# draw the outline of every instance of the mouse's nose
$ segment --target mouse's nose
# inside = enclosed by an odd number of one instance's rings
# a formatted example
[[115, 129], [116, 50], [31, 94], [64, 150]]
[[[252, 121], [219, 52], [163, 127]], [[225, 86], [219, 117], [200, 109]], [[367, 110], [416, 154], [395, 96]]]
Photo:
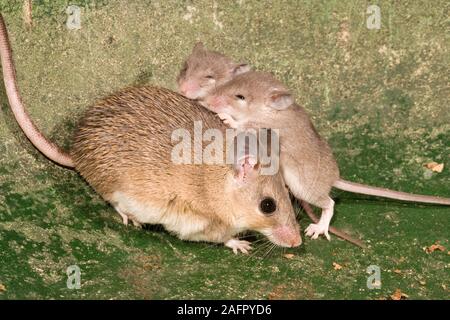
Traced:
[[291, 244], [290, 242], [291, 247], [296, 247], [301, 245], [302, 244], [302, 240], [300, 235], [291, 240]]
[[195, 99], [197, 94], [198, 94], [199, 89], [200, 89], [198, 85], [195, 83], [187, 81], [187, 82], [182, 83], [180, 86], [180, 93], [187, 97], [191, 99]]
[[293, 227], [289, 226], [281, 226], [274, 228], [272, 232], [273, 235], [282, 246], [289, 247], [296, 247], [302, 244], [302, 241], [300, 233], [298, 229], [298, 228]]

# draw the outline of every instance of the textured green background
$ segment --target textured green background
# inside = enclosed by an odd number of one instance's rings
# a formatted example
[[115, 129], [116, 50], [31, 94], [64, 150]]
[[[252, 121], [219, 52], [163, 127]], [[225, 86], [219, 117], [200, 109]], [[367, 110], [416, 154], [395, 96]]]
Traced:
[[[152, 83], [175, 89], [175, 78], [182, 62], [196, 40], [201, 40], [209, 47], [251, 64], [257, 69], [272, 71], [292, 89], [299, 103], [305, 106], [322, 135], [328, 138], [335, 152], [343, 178], [398, 190], [450, 197], [449, 160], [450, 118], [450, 3], [446, 1], [372, 1], [381, 7], [382, 25], [381, 30], [367, 30], [366, 24], [368, 1], [178, 1], [70, 1], [82, 8], [82, 30], [70, 32], [65, 26], [67, 1], [34, 1], [34, 27], [27, 30], [22, 19], [22, 1], [0, 0], [0, 8], [8, 24], [21, 91], [32, 118], [49, 137], [68, 147], [76, 118], [96, 99], [130, 84]], [[438, 206], [409, 204], [333, 191], [337, 204], [333, 225], [364, 239], [370, 246], [365, 251], [333, 237], [331, 242], [306, 240], [300, 248], [267, 252], [266, 245], [257, 244], [255, 254], [235, 256], [228, 248], [207, 244], [183, 242], [157, 228], [138, 229], [120, 224], [119, 216], [94, 193], [76, 173], [53, 165], [33, 148], [20, 131], [12, 118], [2, 86], [0, 94], [0, 282], [7, 290], [0, 293], [0, 299], [62, 298], [79, 299], [177, 298], [386, 299], [398, 288], [414, 299], [449, 299], [450, 247], [449, 241], [450, 209]], [[65, 269], [74, 263], [82, 269], [82, 286], [80, 290], [67, 290]], [[369, 290], [366, 286], [368, 265], [378, 265], [381, 269], [381, 290]], [[446, 164], [443, 173], [429, 173], [422, 165], [431, 160]], [[422, 249], [438, 242], [447, 249], [428, 254]], [[304, 229], [310, 221], [300, 212], [300, 223]], [[290, 260], [282, 256], [288, 252], [296, 255]], [[341, 270], [334, 270], [333, 261], [343, 266]]]

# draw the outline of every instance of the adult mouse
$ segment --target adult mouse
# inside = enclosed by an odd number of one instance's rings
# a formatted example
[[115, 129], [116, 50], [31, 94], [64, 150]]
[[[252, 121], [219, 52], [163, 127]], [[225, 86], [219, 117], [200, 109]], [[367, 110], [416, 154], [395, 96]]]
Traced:
[[[152, 223], [164, 225], [167, 230], [185, 240], [221, 243], [237, 252], [248, 252], [250, 244], [235, 237], [244, 230], [253, 230], [262, 233], [275, 244], [286, 247], [294, 247], [301, 244], [300, 232], [284, 181], [281, 174], [261, 175], [261, 166], [257, 156], [249, 150], [236, 157], [233, 164], [178, 164], [173, 161], [173, 146], [172, 135], [175, 130], [183, 129], [192, 134], [194, 122], [200, 121], [205, 130], [214, 129], [223, 133], [226, 127], [211, 113], [192, 101], [167, 89], [149, 86], [127, 88], [101, 100], [86, 111], [74, 134], [71, 152], [65, 152], [41, 134], [26, 112], [18, 91], [12, 57], [5, 24], [0, 14], [0, 52], [6, 91], [11, 108], [18, 123], [32, 143], [51, 160], [66, 167], [74, 167], [98, 193], [116, 209], [125, 223], [130, 219], [137, 223]], [[195, 133], [190, 135], [188, 141], [194, 144]]]

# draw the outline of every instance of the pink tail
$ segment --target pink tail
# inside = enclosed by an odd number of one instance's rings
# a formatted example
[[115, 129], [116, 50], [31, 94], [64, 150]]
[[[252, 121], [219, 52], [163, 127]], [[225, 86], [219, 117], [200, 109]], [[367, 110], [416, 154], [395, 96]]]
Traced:
[[53, 161], [63, 166], [74, 168], [73, 162], [69, 154], [60, 149], [57, 145], [48, 140], [38, 129], [30, 118], [24, 107], [18, 90], [14, 65], [6, 26], [2, 16], [0, 13], [0, 52], [3, 75], [7, 96], [13, 113], [19, 125], [25, 134], [35, 147], [47, 157]]
[[340, 179], [335, 182], [333, 186], [341, 190], [362, 194], [382, 197], [405, 201], [417, 202], [426, 203], [446, 205], [450, 205], [450, 198], [444, 198], [432, 196], [419, 195], [396, 191], [390, 190], [385, 188], [373, 187]]

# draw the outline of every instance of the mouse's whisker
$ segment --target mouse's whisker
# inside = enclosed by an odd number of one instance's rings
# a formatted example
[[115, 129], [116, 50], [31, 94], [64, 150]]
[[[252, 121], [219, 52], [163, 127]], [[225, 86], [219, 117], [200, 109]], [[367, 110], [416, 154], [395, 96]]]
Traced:
[[272, 246], [271, 242], [267, 241], [267, 239], [261, 239], [260, 241], [260, 245], [259, 245], [254, 249], [256, 250], [252, 250], [250, 254], [253, 256], [258, 256], [256, 255], [262, 251], [265, 251], [271, 244]]
[[267, 258], [277, 245], [273, 244], [268, 250], [264, 256], [263, 255], [263, 259]]

